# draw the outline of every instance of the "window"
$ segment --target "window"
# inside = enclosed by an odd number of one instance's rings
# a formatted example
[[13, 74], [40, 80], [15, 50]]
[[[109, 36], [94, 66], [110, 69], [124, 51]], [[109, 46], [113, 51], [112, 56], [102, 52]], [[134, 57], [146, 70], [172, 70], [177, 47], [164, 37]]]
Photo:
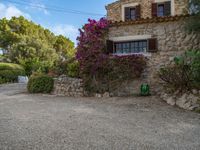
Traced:
[[136, 41], [124, 42], [120, 42], [114, 43], [114, 53], [117, 54], [125, 54], [136, 53], [140, 53], [147, 52], [148, 46], [147, 40], [142, 40], [140, 41]]
[[153, 3], [152, 6], [152, 17], [156, 17], [169, 16], [173, 13], [171, 12], [172, 8], [171, 10], [172, 5], [171, 7], [171, 1], [165, 1], [167, 2], [159, 3]]
[[122, 19], [126, 21], [130, 20], [134, 20], [140, 18], [140, 8], [141, 10], [140, 5], [135, 6], [133, 7], [134, 6], [130, 7], [124, 7], [124, 19]]
[[135, 8], [130, 8], [130, 18], [131, 20], [135, 20], [136, 18], [136, 13]]
[[159, 17], [165, 16], [164, 15], [164, 4], [158, 4], [157, 15]]
[[134, 7], [126, 7], [125, 10], [125, 20], [135, 20], [136, 18], [136, 12]]

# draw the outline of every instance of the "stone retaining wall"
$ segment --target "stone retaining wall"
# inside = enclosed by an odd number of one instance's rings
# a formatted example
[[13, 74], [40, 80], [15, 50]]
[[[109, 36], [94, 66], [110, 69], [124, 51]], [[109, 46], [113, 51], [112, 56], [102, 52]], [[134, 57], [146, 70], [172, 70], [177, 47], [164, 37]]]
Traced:
[[187, 110], [198, 111], [200, 110], [200, 91], [194, 90], [191, 92], [187, 92], [183, 94], [180, 94], [177, 92], [178, 93], [168, 94], [164, 92], [161, 93], [160, 96], [164, 101], [170, 105], [174, 106], [178, 106], [179, 107]]
[[80, 97], [84, 96], [84, 91], [82, 85], [82, 79], [72, 78], [65, 76], [60, 76], [60, 77], [54, 80], [54, 87], [53, 94], [59, 96], [65, 96]]

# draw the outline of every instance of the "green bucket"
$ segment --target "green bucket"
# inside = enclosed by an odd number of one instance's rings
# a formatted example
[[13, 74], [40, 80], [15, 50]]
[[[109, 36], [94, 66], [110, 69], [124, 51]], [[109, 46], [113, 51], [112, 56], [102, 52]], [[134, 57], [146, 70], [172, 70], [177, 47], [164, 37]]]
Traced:
[[144, 96], [149, 96], [150, 94], [150, 86], [147, 84], [142, 84], [141, 87], [141, 95]]

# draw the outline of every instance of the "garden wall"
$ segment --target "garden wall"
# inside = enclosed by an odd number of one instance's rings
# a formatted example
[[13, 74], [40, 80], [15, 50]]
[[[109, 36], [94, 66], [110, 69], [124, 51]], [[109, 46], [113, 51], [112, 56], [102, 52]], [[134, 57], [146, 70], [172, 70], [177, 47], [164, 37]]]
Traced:
[[60, 77], [54, 80], [54, 87], [53, 94], [59, 96], [67, 96], [76, 97], [80, 97], [84, 96], [84, 91], [82, 85], [82, 80], [77, 78], [72, 78], [65, 76], [60, 76]]
[[[158, 92], [161, 88], [161, 86], [159, 86], [159, 79], [157, 75], [157, 71], [159, 70], [162, 65], [167, 64], [176, 56], [181, 54], [190, 49], [199, 49], [200, 47], [200, 35], [199, 35], [192, 33], [190, 34], [185, 31], [185, 23], [184, 19], [181, 19], [177, 21], [172, 21], [152, 23], [137, 24], [127, 25], [118, 25], [110, 27], [109, 34], [109, 38], [111, 39], [114, 37], [136, 36], [137, 35], [151, 35], [152, 38], [157, 38], [158, 42], [158, 52], [154, 53], [151, 53], [147, 54], [147, 68], [144, 73], [140, 80], [128, 83], [119, 88], [125, 94], [125, 93], [129, 93], [130, 89], [136, 89], [136, 87], [138, 87], [138, 91], [141, 83], [146, 82], [150, 84], [153, 92]], [[139, 92], [137, 91], [131, 91], [135, 93]], [[120, 91], [117, 92], [120, 93]]]

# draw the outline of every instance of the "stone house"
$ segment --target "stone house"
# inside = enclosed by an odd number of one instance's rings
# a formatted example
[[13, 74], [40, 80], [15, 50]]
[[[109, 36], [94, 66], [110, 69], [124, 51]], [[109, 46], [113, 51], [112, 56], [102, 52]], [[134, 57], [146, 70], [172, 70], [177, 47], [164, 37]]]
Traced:
[[106, 6], [107, 14], [107, 18], [112, 21], [112, 23], [109, 29], [109, 38], [107, 41], [107, 47], [110, 53], [117, 55], [141, 54], [145, 55], [148, 60], [148, 66], [142, 78], [138, 81], [134, 81], [128, 85], [124, 83], [124, 87], [120, 87], [120, 89], [123, 89], [119, 95], [126, 95], [130, 94], [134, 91], [136, 92], [140, 86], [141, 83], [146, 82], [150, 84], [153, 92], [159, 90], [157, 72], [161, 66], [165, 64], [170, 62], [175, 56], [180, 54], [189, 49], [195, 49], [200, 48], [200, 39], [198, 34], [192, 33], [188, 34], [185, 30], [185, 23], [186, 19], [190, 17], [189, 12], [189, 0], [119, 0]]

